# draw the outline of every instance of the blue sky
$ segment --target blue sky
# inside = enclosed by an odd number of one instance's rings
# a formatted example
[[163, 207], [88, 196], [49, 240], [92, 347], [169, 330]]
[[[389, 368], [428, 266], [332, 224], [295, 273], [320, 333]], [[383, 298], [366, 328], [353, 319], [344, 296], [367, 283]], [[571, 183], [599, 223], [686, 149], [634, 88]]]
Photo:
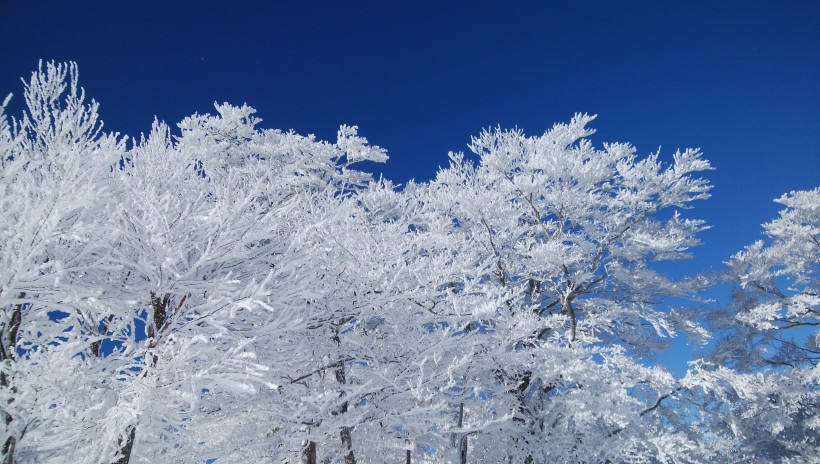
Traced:
[[289, 129], [333, 140], [339, 124], [359, 124], [361, 134], [389, 151], [391, 161], [375, 170], [398, 182], [430, 179], [447, 160], [447, 151], [465, 150], [470, 137], [488, 126], [520, 127], [533, 136], [581, 111], [596, 114], [594, 142], [629, 141], [644, 155], [660, 147], [667, 162], [677, 148], [700, 147], [718, 169], [707, 174], [714, 184], [713, 198], [698, 205], [692, 213], [712, 225], [686, 272], [713, 268], [760, 235], [760, 223], [772, 219], [780, 207], [771, 200], [788, 191], [820, 186], [820, 1], [563, 2], [309, 1], [243, 2], [43, 2], [0, 0], [0, 27], [6, 39], [0, 49], [0, 94], [15, 93], [11, 114], [19, 114], [22, 89], [19, 77], [31, 75], [39, 59], [78, 62], [81, 82], [89, 96], [99, 101], [107, 129], [134, 135], [148, 131], [154, 116], [173, 124], [192, 113], [213, 111], [213, 101], [255, 106], [266, 128]]

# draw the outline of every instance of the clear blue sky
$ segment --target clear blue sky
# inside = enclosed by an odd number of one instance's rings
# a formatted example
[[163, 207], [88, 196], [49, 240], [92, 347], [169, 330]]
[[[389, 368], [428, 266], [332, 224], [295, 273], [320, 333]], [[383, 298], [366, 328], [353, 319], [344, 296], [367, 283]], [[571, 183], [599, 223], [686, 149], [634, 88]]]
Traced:
[[553, 2], [329, 1], [207, 2], [106, 1], [38, 2], [27, 0], [0, 0], [0, 30], [5, 38], [0, 49], [0, 94], [15, 93], [13, 114], [20, 114], [21, 76], [28, 77], [40, 60], [78, 61], [82, 86], [99, 102], [107, 129], [134, 135], [149, 129], [154, 116], [173, 124], [192, 113], [213, 111], [212, 102], [247, 103], [256, 108], [265, 128], [290, 129], [332, 140], [340, 123], [359, 125], [361, 134], [388, 150], [391, 159], [381, 172], [395, 181], [431, 179], [449, 151], [465, 150], [470, 136], [489, 126], [520, 127], [533, 136], [579, 112], [597, 113], [595, 142], [629, 141], [644, 155], [660, 147], [667, 162], [676, 148], [701, 147], [718, 170], [706, 174], [715, 185], [713, 198], [698, 205], [693, 214], [712, 224], [689, 269], [720, 268], [722, 260], [760, 236], [760, 223], [772, 219], [779, 207], [770, 201], [787, 191], [820, 186], [820, 1]]

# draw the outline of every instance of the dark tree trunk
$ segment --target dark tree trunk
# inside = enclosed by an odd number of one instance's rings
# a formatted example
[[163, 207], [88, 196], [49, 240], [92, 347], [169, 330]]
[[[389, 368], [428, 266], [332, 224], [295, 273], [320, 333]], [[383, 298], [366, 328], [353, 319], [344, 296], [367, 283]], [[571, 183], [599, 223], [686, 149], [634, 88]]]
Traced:
[[317, 464], [317, 457], [316, 442], [310, 441], [307, 446], [303, 451], [304, 463], [307, 464]]
[[[459, 435], [454, 434], [452, 438], [453, 446], [457, 448], [459, 453], [459, 460], [460, 464], [467, 464], [467, 446], [468, 434], [463, 433]], [[464, 411], [464, 403], [460, 403], [459, 406], [458, 421], [457, 425], [459, 429], [463, 427]]]
[[135, 439], [136, 427], [132, 426], [129, 431], [128, 436], [121, 440], [122, 445], [120, 450], [121, 458], [111, 464], [127, 464], [129, 463]]
[[[168, 313], [171, 308], [171, 297], [170, 293], [166, 293], [162, 299], [158, 298], [154, 292], [150, 292], [150, 299], [153, 312], [151, 320], [146, 322], [146, 335], [150, 340], [150, 346], [156, 346], [156, 338], [165, 326], [169, 315]], [[120, 459], [112, 464], [127, 464], [129, 463], [135, 441], [136, 429], [136, 425], [132, 425], [129, 429], [126, 436], [121, 438]], [[147, 359], [149, 366], [155, 366], [158, 360], [155, 355], [152, 359]], [[177, 308], [181, 307], [185, 300], [184, 296]], [[99, 346], [97, 346], [96, 351], [99, 355]], [[147, 374], [146, 370], [143, 375]]]
[[[18, 332], [22, 319], [22, 314], [23, 304], [17, 304], [14, 308], [9, 324], [8, 332], [4, 350], [5, 351], [4, 356], [5, 359], [14, 359], [14, 357]], [[19, 298], [24, 298], [26, 294], [21, 291]]]
[[[344, 464], [356, 464], [355, 456], [352, 450], [352, 439], [350, 427], [346, 426], [342, 426], [340, 430], [340, 437], [342, 444], [348, 451], [344, 458]], [[342, 385], [346, 384], [346, 378], [344, 370], [344, 362], [340, 361], [340, 362], [335, 373], [336, 380]], [[342, 414], [347, 413], [349, 405], [348, 402], [344, 402], [341, 407], [339, 413]]]
[[[131, 455], [135, 438], [136, 428], [135, 426], [131, 426], [128, 431], [126, 436], [121, 436], [120, 441], [121, 447], [119, 452], [120, 458], [111, 464], [127, 464], [130, 460]], [[101, 340], [97, 340], [91, 344], [91, 350], [93, 355], [98, 357], [100, 356]], [[106, 321], [100, 331], [100, 335], [103, 336], [108, 332], [108, 326], [113, 319], [111, 315]]]
[[[100, 339], [95, 341], [91, 344], [91, 348], [92, 354], [96, 357], [100, 357], [100, 351], [101, 347], [102, 339]], [[100, 329], [100, 336], [104, 336], [107, 334], [109, 325], [113, 319], [113, 315], [110, 315], [105, 321]]]
[[[2, 452], [3, 450], [3, 457], [2, 464], [14, 464], [14, 456], [16, 444], [16, 438], [13, 436], [9, 436], [3, 445]], [[5, 415], [9, 418], [8, 414]]]
[[346, 426], [343, 426], [340, 431], [340, 437], [343, 445], [347, 448], [349, 452], [344, 458], [344, 464], [356, 464], [355, 456], [352, 450], [352, 439], [351, 435], [350, 428]]
[[[8, 325], [7, 331], [4, 335], [0, 330], [0, 362], [5, 363], [10, 363], [14, 361], [16, 352], [16, 343], [19, 329], [22, 319], [23, 304], [19, 303], [14, 306]], [[2, 464], [13, 464], [16, 445], [19, 437], [9, 435], [3, 443], [2, 450]], [[16, 394], [16, 388], [11, 384], [11, 380], [7, 377], [5, 373], [0, 373], [0, 388], [7, 389]], [[4, 408], [3, 415], [3, 419], [7, 429], [14, 419]], [[18, 295], [19, 299], [25, 298], [26, 293], [21, 291]], [[7, 403], [10, 404], [15, 400], [12, 395]]]
[[407, 464], [411, 464], [411, 450], [407, 449], [409, 450], [406, 450], [406, 459], [405, 463]]
[[[19, 303], [14, 306], [5, 334], [0, 330], [0, 362], [12, 361], [15, 359], [16, 343], [18, 332], [22, 319], [23, 304]], [[9, 382], [4, 373], [0, 375], [0, 381], [3, 387], [9, 387]], [[25, 298], [26, 294], [24, 291], [18, 294], [19, 299]]]
[[[153, 337], [161, 331], [167, 319], [171, 295], [167, 292], [162, 299], [158, 298], [154, 292], [150, 292], [150, 297], [153, 313], [151, 322], [146, 325], [147, 335], [148, 339]], [[184, 302], [184, 298], [180, 303], [180, 306]]]
[[[342, 426], [340, 430], [340, 437], [342, 444], [348, 451], [344, 458], [344, 464], [356, 464], [356, 460], [352, 448], [352, 439], [350, 427], [346, 426]], [[346, 385], [346, 377], [344, 367], [344, 360], [340, 360], [336, 366], [335, 377], [338, 383], [342, 385]], [[352, 318], [342, 318], [336, 328], [336, 332], [332, 338], [338, 345], [342, 342], [339, 336], [339, 327], [347, 322]], [[348, 412], [349, 403], [345, 400], [337, 414], [344, 414]], [[345, 395], [344, 391], [341, 391], [340, 398]]]

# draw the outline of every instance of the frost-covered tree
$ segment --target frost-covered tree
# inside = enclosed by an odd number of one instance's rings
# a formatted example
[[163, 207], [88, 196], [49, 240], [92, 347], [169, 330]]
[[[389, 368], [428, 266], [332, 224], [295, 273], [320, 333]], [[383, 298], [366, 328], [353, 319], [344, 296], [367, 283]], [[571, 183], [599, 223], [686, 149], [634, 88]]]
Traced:
[[770, 355], [757, 360], [772, 365], [799, 366], [817, 362], [818, 356], [811, 354], [817, 343], [816, 329], [794, 352], [781, 337], [785, 330], [799, 328], [812, 328], [817, 326], [820, 303], [820, 282], [817, 276], [820, 264], [820, 187], [813, 190], [793, 192], [775, 200], [785, 206], [777, 219], [763, 225], [768, 241], [758, 241], [733, 257], [729, 262], [730, 268], [729, 277], [739, 285], [740, 291], [736, 296], [738, 302], [736, 318], [745, 325], [764, 331], [775, 330], [780, 335], [768, 340], [766, 344], [777, 345]]
[[[6, 461], [73, 460], [79, 462], [138, 462], [182, 456], [205, 460], [220, 441], [205, 432], [224, 420], [220, 404], [233, 411], [251, 407], [248, 393], [278, 387], [277, 359], [257, 360], [255, 347], [294, 335], [307, 320], [303, 306], [314, 298], [330, 296], [321, 283], [325, 271], [311, 261], [321, 252], [314, 231], [324, 218], [306, 212], [316, 204], [337, 203], [339, 196], [363, 185], [370, 176], [348, 167], [361, 160], [384, 161], [384, 152], [357, 135], [355, 127], [342, 126], [336, 144], [321, 142], [292, 133], [257, 130], [252, 108], [217, 105], [218, 116], [196, 115], [180, 123], [181, 135], [174, 140], [165, 124], [155, 123], [150, 134], [126, 152], [123, 142], [100, 131], [95, 104], [86, 107], [77, 84], [76, 65], [49, 65], [35, 74], [26, 89], [28, 111], [21, 121], [3, 119], [3, 243], [2, 322], [3, 346], [4, 454]], [[76, 371], [55, 381], [49, 373]], [[236, 435], [255, 436], [242, 427]], [[215, 455], [231, 455], [222, 447]]]
[[[165, 126], [155, 125], [152, 135], [128, 154], [115, 182], [123, 188], [122, 199], [108, 215], [115, 220], [111, 242], [123, 265], [122, 286], [139, 308], [145, 308], [146, 348], [135, 381], [150, 384], [151, 401], [138, 400], [147, 410], [134, 413], [136, 406], [125, 404], [136, 423], [123, 433], [134, 441], [139, 458], [149, 460], [163, 455], [258, 459], [273, 452], [266, 443], [284, 415], [280, 393], [294, 360], [301, 366], [310, 364], [302, 348], [316, 339], [334, 319], [332, 308], [322, 307], [321, 301], [336, 301], [322, 254], [321, 226], [339, 215], [333, 208], [347, 193], [360, 187], [370, 176], [348, 167], [361, 160], [382, 161], [387, 158], [382, 150], [368, 146], [355, 127], [342, 126], [335, 145], [290, 133], [257, 130], [252, 108], [217, 105], [218, 116], [195, 115], [179, 124], [182, 134], [173, 143]], [[263, 399], [251, 395], [260, 385], [271, 409], [254, 423], [242, 425], [216, 439], [205, 432], [226, 424], [225, 409], [235, 414], [226, 420], [248, 420], [238, 412], [255, 408]], [[258, 349], [268, 355], [259, 360]]]
[[[411, 227], [420, 211], [413, 184], [397, 192], [389, 182], [379, 182], [338, 201], [315, 206], [304, 212], [326, 218], [312, 232], [321, 245], [311, 264], [322, 270], [323, 277], [314, 289], [316, 296], [307, 302], [304, 329], [291, 331], [290, 364], [281, 382], [282, 413], [271, 427], [271, 438], [281, 452], [274, 457], [289, 459], [308, 441], [304, 452], [307, 463], [339, 458], [349, 462], [379, 462], [387, 456], [405, 457], [442, 440], [449, 443], [450, 433], [442, 430], [455, 425], [446, 414], [447, 405], [439, 400], [438, 392], [456, 384], [454, 369], [470, 356], [470, 347], [457, 336], [459, 324], [447, 292], [463, 265], [451, 240], [440, 241], [440, 236]], [[309, 341], [297, 346], [296, 339]]]
[[[71, 373], [85, 365], [85, 361], [71, 356], [88, 348], [81, 342], [95, 331], [102, 318], [99, 309], [100, 290], [93, 282], [75, 277], [108, 271], [108, 249], [91, 239], [99, 225], [104, 203], [99, 201], [112, 193], [103, 180], [106, 173], [124, 151], [123, 139], [102, 132], [95, 102], [85, 103], [84, 93], [77, 85], [76, 65], [56, 65], [50, 63], [35, 72], [25, 87], [24, 97], [28, 110], [22, 118], [9, 121], [4, 113], [0, 117], [0, 265], [0, 359], [0, 401], [3, 405], [3, 462], [14, 462], [15, 455], [28, 456], [22, 449], [27, 438], [66, 419], [42, 413], [51, 409], [81, 416], [99, 402], [99, 390], [78, 391], [71, 380], [87, 379], [84, 372]], [[55, 442], [65, 437], [51, 437]]]
[[[448, 235], [468, 237], [464, 241], [482, 254], [481, 265], [468, 265], [462, 271], [478, 284], [484, 305], [471, 306], [472, 322], [465, 326], [484, 346], [482, 355], [465, 373], [459, 409], [477, 408], [463, 419], [462, 434], [490, 434], [474, 439], [488, 444], [475, 452], [476, 460], [551, 461], [613, 461], [668, 454], [686, 456], [689, 451], [670, 444], [680, 441], [652, 422], [653, 406], [676, 388], [673, 377], [661, 369], [642, 367], [632, 356], [661, 348], [663, 339], [681, 329], [695, 331], [699, 328], [678, 323], [678, 316], [657, 307], [666, 296], [690, 297], [698, 287], [689, 281], [671, 281], [654, 270], [654, 262], [684, 258], [703, 226], [702, 221], [683, 218], [675, 209], [687, 209], [693, 201], [708, 197], [709, 183], [692, 175], [711, 167], [695, 149], [677, 153], [671, 166], [663, 166], [656, 154], [640, 160], [629, 144], [606, 144], [603, 150], [595, 149], [587, 138], [593, 132], [585, 126], [594, 118], [579, 114], [568, 124], [557, 125], [540, 137], [527, 137], [520, 131], [485, 130], [470, 146], [480, 161], [475, 165], [459, 154], [452, 155], [452, 164], [430, 184], [430, 204], [449, 227]], [[492, 423], [503, 415], [512, 418], [494, 431], [484, 430], [482, 423]], [[487, 402], [476, 398], [491, 398], [492, 410], [480, 412]]]
[[474, 290], [476, 284], [464, 270], [481, 265], [481, 256], [476, 249], [461, 241], [463, 237], [446, 234], [450, 226], [437, 212], [424, 206], [428, 185], [411, 183], [400, 192], [392, 192], [389, 184], [381, 183], [357, 194], [357, 233], [349, 234], [344, 246], [354, 260], [349, 267], [367, 276], [360, 301], [365, 302], [350, 331], [341, 337], [342, 344], [349, 343], [355, 356], [350, 371], [359, 383], [376, 385], [363, 399], [360, 409], [364, 420], [357, 427], [365, 450], [369, 450], [368, 462], [377, 462], [379, 456], [403, 450], [404, 457], [422, 454], [428, 449], [437, 460], [445, 459], [455, 429], [462, 427], [451, 416], [452, 404], [463, 392], [461, 378], [481, 347], [464, 329], [473, 319], [478, 306], [495, 304]]
[[820, 333], [818, 329], [820, 310], [820, 187], [809, 191], [793, 192], [775, 200], [785, 206], [778, 218], [763, 225], [766, 239], [754, 243], [732, 257], [727, 277], [736, 285], [731, 305], [724, 310], [712, 313], [711, 318], [715, 331], [723, 334], [711, 353], [699, 366], [694, 384], [702, 389], [696, 400], [712, 413], [706, 417], [712, 429], [721, 432], [736, 443], [732, 459], [737, 462], [811, 462], [820, 447], [820, 390]]

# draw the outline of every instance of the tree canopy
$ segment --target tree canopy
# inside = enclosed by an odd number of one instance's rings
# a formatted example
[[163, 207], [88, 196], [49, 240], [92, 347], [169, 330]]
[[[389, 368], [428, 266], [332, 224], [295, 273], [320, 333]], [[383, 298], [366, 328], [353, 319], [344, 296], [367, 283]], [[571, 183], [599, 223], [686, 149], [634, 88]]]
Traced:
[[[764, 225], [765, 237], [731, 257], [722, 278], [736, 289], [731, 302], [703, 307], [702, 294], [715, 276], [669, 277], [669, 264], [688, 257], [707, 224], [689, 215], [694, 205], [708, 198], [711, 185], [701, 176], [712, 167], [698, 150], [677, 151], [668, 164], [660, 152], [642, 158], [629, 143], [591, 144], [593, 115], [579, 114], [537, 136], [500, 128], [482, 131], [469, 145], [472, 155], [454, 153], [432, 181], [399, 186], [368, 174], [362, 162], [387, 162], [386, 150], [368, 143], [355, 126], [340, 126], [335, 142], [262, 127], [252, 107], [215, 104], [215, 114], [193, 114], [174, 128], [155, 120], [150, 133], [137, 139], [104, 132], [96, 101], [87, 102], [74, 64], [47, 63], [34, 72], [23, 93], [27, 109], [19, 119], [0, 112], [0, 396], [4, 414], [1, 431], [3, 462], [465, 462], [803, 462], [816, 458], [820, 438], [819, 337], [820, 189], [784, 194], [780, 217]], [[681, 379], [651, 360], [674, 336], [713, 340], [710, 351]]]

